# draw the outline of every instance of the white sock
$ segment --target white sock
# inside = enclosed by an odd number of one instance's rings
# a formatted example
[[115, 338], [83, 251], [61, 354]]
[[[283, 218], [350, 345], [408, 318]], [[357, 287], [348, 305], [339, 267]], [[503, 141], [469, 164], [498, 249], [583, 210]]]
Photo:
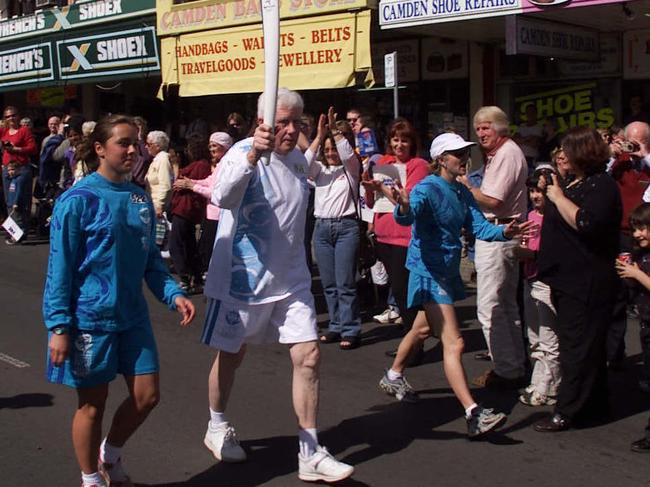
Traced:
[[227, 421], [225, 417], [225, 413], [215, 411], [210, 408], [210, 426], [214, 428], [215, 428], [219, 425]]
[[106, 487], [105, 479], [98, 473], [100, 472], [95, 472], [90, 474], [86, 474], [82, 472], [82, 483], [83, 487], [97, 486], [98, 487]]
[[472, 414], [472, 410], [479, 406], [475, 403], [472, 403], [469, 407], [465, 409], [465, 414], [467, 419], [469, 419], [470, 418]]
[[114, 446], [108, 443], [105, 437], [101, 444], [100, 449], [100, 458], [104, 463], [113, 464], [117, 463], [121, 456], [122, 448]]
[[402, 374], [397, 372], [395, 372], [392, 368], [387, 371], [387, 376], [390, 381], [395, 380], [402, 377]]
[[316, 451], [318, 445], [317, 432], [317, 428], [309, 428], [305, 429], [299, 429], [299, 446], [301, 455], [306, 458], [312, 456]]

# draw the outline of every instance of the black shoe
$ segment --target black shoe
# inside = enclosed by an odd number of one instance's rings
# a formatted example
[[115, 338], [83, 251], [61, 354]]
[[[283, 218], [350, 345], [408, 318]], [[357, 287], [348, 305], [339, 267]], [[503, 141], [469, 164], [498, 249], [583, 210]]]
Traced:
[[631, 444], [631, 449], [633, 452], [642, 453], [650, 453], [650, 440], [646, 438], [643, 438], [643, 439], [636, 441]]
[[551, 416], [545, 418], [538, 421], [534, 424], [534, 430], [538, 432], [557, 432], [569, 430], [571, 426], [570, 419], [558, 413], [556, 413]]

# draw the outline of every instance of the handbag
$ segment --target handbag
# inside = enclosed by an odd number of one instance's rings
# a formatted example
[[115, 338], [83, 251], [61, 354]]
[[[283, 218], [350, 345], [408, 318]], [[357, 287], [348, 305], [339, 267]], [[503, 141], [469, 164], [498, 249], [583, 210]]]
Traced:
[[377, 261], [374, 233], [367, 231], [367, 224], [362, 219], [357, 197], [354, 191], [351, 179], [343, 163], [342, 168], [348, 184], [355, 208], [356, 219], [359, 226], [359, 249], [357, 261], [357, 267], [361, 275], [366, 274], [369, 270]]

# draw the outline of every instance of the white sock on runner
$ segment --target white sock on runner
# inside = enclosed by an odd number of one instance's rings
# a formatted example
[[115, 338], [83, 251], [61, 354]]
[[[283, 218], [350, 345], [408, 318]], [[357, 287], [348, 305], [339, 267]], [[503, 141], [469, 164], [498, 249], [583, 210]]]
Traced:
[[472, 410], [475, 408], [479, 406], [475, 403], [472, 403], [469, 407], [465, 409], [465, 414], [467, 419], [471, 418]]
[[90, 474], [86, 474], [81, 471], [82, 477], [82, 486], [85, 487], [95, 486], [100, 487], [106, 487], [105, 479], [98, 473], [100, 472], [95, 472]]
[[396, 372], [392, 369], [392, 368], [387, 371], [387, 376], [390, 381], [395, 380], [403, 376], [401, 375], [403, 374]]
[[299, 446], [301, 455], [306, 458], [312, 456], [315, 452], [318, 445], [317, 432], [317, 428], [309, 428], [305, 429], [299, 429]]
[[100, 458], [102, 462], [110, 464], [114, 464], [120, 459], [121, 455], [122, 448], [114, 446], [108, 443], [105, 437], [101, 444], [100, 449]]
[[210, 426], [214, 428], [215, 428], [219, 425], [227, 421], [225, 417], [225, 413], [215, 411], [210, 408]]

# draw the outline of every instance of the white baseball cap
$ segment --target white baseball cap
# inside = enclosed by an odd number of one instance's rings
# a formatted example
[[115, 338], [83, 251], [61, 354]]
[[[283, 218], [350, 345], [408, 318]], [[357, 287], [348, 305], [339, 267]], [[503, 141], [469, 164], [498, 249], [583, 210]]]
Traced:
[[451, 152], [467, 148], [475, 145], [477, 143], [465, 141], [460, 135], [453, 133], [443, 133], [435, 138], [431, 143], [430, 152], [430, 156], [434, 160], [446, 152]]

